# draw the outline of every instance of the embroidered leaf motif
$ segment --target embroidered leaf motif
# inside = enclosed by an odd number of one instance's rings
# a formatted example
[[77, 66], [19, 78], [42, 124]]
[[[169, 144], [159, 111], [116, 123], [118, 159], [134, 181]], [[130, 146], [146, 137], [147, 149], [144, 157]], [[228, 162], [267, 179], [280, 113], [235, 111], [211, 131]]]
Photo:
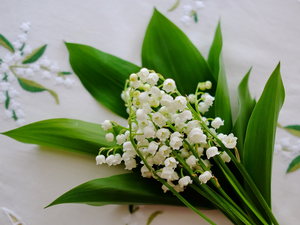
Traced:
[[197, 13], [195, 11], [194, 16], [194, 20], [197, 24], [198, 20]]
[[12, 225], [26, 225], [25, 223], [17, 214], [10, 210], [4, 207], [2, 207], [2, 209], [8, 218]]
[[158, 217], [158, 215], [163, 213], [163, 211], [157, 211], [153, 213], [149, 216], [147, 223], [147, 225], [151, 225], [150, 224], [157, 215]]
[[177, 0], [175, 4], [167, 11], [169, 12], [175, 10], [178, 6], [180, 2], [180, 0]]
[[65, 71], [60, 71], [59, 73], [58, 71], [58, 76], [65, 75], [69, 75], [73, 73]]
[[5, 107], [7, 110], [9, 105], [10, 99], [10, 98], [8, 94], [8, 91], [6, 91], [6, 96]]
[[9, 50], [14, 53], [15, 51], [12, 45], [4, 36], [0, 34], [0, 45], [1, 45]]
[[292, 134], [298, 137], [300, 137], [300, 125], [288, 125], [290, 126], [285, 126], [284, 129], [285, 129]]
[[13, 112], [13, 114], [12, 118], [16, 121], [18, 120], [18, 117], [16, 115], [15, 110], [11, 111]]
[[43, 54], [47, 46], [48, 45], [43, 45], [45, 46], [42, 46], [36, 49], [30, 54], [26, 56], [22, 62], [24, 64], [32, 63], [38, 60]]
[[52, 90], [48, 89], [43, 86], [39, 84], [34, 81], [18, 77], [18, 81], [19, 81], [21, 87], [25, 90], [31, 92], [38, 92], [47, 91], [55, 98], [56, 102], [56, 104], [59, 104], [59, 100], [57, 94]]
[[300, 155], [296, 157], [290, 164], [286, 172], [287, 173], [288, 173], [298, 170], [300, 167]]

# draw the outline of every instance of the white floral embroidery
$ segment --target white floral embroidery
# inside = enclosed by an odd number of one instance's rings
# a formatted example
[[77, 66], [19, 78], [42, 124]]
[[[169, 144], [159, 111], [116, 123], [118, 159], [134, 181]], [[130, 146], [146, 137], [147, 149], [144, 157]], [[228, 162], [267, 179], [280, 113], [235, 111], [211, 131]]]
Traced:
[[37, 72], [43, 79], [50, 79], [55, 76], [53, 84], [64, 84], [65, 87], [69, 88], [73, 86], [74, 82], [73, 78], [65, 77], [72, 73], [68, 72], [60, 71], [57, 63], [52, 63], [46, 56], [42, 56], [46, 48], [46, 45], [43, 46], [34, 50], [30, 46], [26, 44], [28, 37], [28, 32], [30, 29], [30, 22], [21, 24], [20, 28], [24, 33], [20, 34], [16, 40], [11, 43], [4, 38], [7, 45], [6, 48], [11, 51], [2, 58], [0, 55], [0, 103], [4, 104], [4, 113], [3, 118], [7, 120], [13, 118], [15, 121], [17, 126], [21, 126], [25, 124], [25, 114], [22, 109], [21, 104], [17, 100], [20, 94], [14, 87], [14, 85], [20, 85], [25, 91], [35, 92], [48, 91], [55, 99], [58, 104], [58, 98], [55, 92], [39, 84], [32, 80]]

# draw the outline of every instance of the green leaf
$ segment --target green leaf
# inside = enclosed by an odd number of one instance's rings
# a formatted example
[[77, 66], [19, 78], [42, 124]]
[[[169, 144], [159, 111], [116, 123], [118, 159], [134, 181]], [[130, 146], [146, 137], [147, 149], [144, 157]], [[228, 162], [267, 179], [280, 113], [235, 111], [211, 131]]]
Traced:
[[70, 43], [65, 43], [70, 53], [70, 63], [73, 70], [79, 78], [84, 86], [96, 100], [117, 114], [125, 118], [128, 117], [124, 103], [124, 102], [120, 97], [125, 84], [125, 80], [128, 79], [130, 74], [133, 73], [138, 72], [140, 68], [133, 64], [111, 55], [98, 50], [89, 46]]
[[[280, 63], [279, 63], [269, 79], [259, 100], [255, 106], [249, 121], [246, 133], [243, 155], [244, 162], [244, 166], [262, 194], [269, 206], [271, 206], [271, 181], [272, 161], [274, 144], [277, 122], [279, 112], [283, 104], [285, 96], [285, 92], [280, 73]], [[251, 189], [246, 187], [246, 191], [253, 197]], [[254, 196], [252, 200], [256, 200]]]
[[0, 34], [0, 45], [1, 45], [6, 48], [10, 51], [14, 53], [15, 51], [13, 46], [12, 45], [4, 36]]
[[286, 172], [287, 173], [288, 173], [298, 170], [300, 167], [300, 155], [296, 157], [290, 164]]
[[300, 125], [291, 125], [283, 127], [285, 129], [292, 134], [298, 137], [300, 137]]
[[[123, 174], [92, 180], [78, 186], [67, 192], [48, 205], [47, 207], [64, 203], [80, 203], [98, 206], [111, 204], [126, 205], [150, 205], [148, 204], [156, 205], [160, 204], [165, 205], [175, 205], [184, 206], [171, 192], [164, 193], [161, 188], [162, 184], [154, 179], [144, 178], [138, 173], [126, 173], [128, 174]], [[200, 208], [211, 209], [213, 208], [212, 204], [194, 191], [193, 189], [188, 188], [182, 195], [195, 206]]]
[[169, 12], [175, 10], [178, 6], [180, 2], [180, 0], [177, 0], [173, 6], [167, 11]]
[[219, 133], [230, 133], [232, 126], [231, 108], [230, 103], [229, 94], [226, 77], [224, 65], [222, 55], [221, 53], [223, 44], [220, 22], [219, 22], [216, 30], [214, 40], [210, 50], [208, 59], [208, 63], [212, 72], [213, 76], [217, 82], [217, 86], [215, 96], [214, 109], [214, 113], [213, 117], [219, 117], [225, 121], [224, 126], [221, 126], [218, 130]]
[[47, 46], [48, 45], [43, 45], [45, 46], [42, 46], [36, 49], [30, 54], [27, 55], [22, 62], [24, 64], [32, 63], [38, 60], [43, 54]]
[[220, 59], [223, 43], [221, 29], [220, 21], [219, 21], [215, 34], [213, 42], [211, 47], [210, 50], [207, 62], [209, 66], [216, 81], [218, 80], [219, 75], [220, 63]]
[[43, 86], [39, 84], [34, 81], [19, 77], [17, 77], [18, 80], [21, 87], [25, 90], [31, 92], [38, 92], [47, 91], [55, 98], [56, 102], [56, 104], [59, 104], [59, 100], [57, 94], [52, 90], [48, 89]]
[[156, 211], [150, 215], [147, 221], [147, 225], [150, 225], [154, 218], [158, 216], [158, 215], [163, 213], [163, 211]]
[[167, 78], [173, 78], [176, 82], [177, 88], [183, 95], [193, 93], [195, 92], [198, 82], [203, 82], [209, 80], [213, 83], [213, 89], [209, 92], [214, 94], [216, 86], [216, 82], [212, 75], [212, 73], [206, 61], [200, 53], [183, 32], [159, 12], [155, 8], [155, 10], [147, 29], [142, 48], [142, 65], [149, 69], [153, 69]]
[[76, 151], [82, 153], [96, 155], [99, 153], [99, 148], [109, 146], [116, 146], [116, 142], [107, 142], [105, 138], [106, 133], [99, 124], [95, 124], [79, 120], [69, 119], [50, 119], [26, 125], [19, 128], [2, 133], [2, 134], [24, 143], [35, 144], [55, 148], [73, 151]]
[[254, 107], [256, 103], [254, 99], [252, 99], [249, 91], [248, 82], [249, 77], [251, 70], [252, 69], [250, 69], [241, 82], [238, 87], [238, 95], [239, 107], [239, 111], [235, 124], [233, 128], [233, 132], [238, 139], [237, 144], [238, 151], [241, 158], [243, 161], [243, 154], [244, 142], [246, 134], [246, 130], [248, 125], [248, 122], [252, 113]]

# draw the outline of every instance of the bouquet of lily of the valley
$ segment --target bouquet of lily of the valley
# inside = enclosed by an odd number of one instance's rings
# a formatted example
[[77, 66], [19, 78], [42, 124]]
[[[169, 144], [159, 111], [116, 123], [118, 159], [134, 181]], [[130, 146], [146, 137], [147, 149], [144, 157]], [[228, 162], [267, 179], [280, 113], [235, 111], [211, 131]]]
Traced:
[[67, 192], [54, 201], [49, 206], [64, 203], [83, 203], [91, 205], [122, 204], [134, 205], [139, 204], [160, 204], [186, 206], [212, 224], [214, 219], [208, 218], [196, 209], [218, 209], [234, 224], [278, 224], [271, 210], [271, 177], [273, 148], [278, 115], [284, 100], [284, 90], [280, 74], [280, 64], [272, 73], [258, 102], [251, 98], [248, 88], [249, 71], [238, 86], [239, 113], [233, 124], [229, 96], [222, 56], [222, 37], [219, 23], [207, 61], [200, 53], [185, 35], [185, 34], [155, 9], [147, 30], [142, 49], [142, 68], [133, 64], [85, 45], [66, 43], [70, 56], [70, 61], [72, 68], [88, 91], [101, 103], [115, 113], [127, 119], [128, 125], [122, 126], [113, 121], [105, 120], [101, 125], [68, 119], [55, 119], [42, 121], [21, 127], [3, 134], [25, 143], [31, 143], [96, 155], [97, 164], [105, 163], [110, 166], [124, 163], [125, 170], [132, 170], [132, 172], [89, 181]]

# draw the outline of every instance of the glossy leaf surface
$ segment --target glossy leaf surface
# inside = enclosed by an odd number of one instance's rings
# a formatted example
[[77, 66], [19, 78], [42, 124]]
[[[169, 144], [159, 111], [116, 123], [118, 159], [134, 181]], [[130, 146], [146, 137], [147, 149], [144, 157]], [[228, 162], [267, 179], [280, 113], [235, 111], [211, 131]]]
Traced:
[[284, 89], [280, 73], [280, 63], [278, 65], [270, 77], [259, 100], [254, 108], [248, 124], [245, 141], [243, 158], [244, 160], [244, 166], [256, 184], [258, 188], [268, 204], [271, 206], [271, 179], [272, 163], [274, 143], [277, 123], [278, 115], [284, 101], [285, 95]]
[[103, 52], [89, 46], [70, 43], [66, 43], [70, 56], [69, 60], [73, 70], [79, 78], [84, 86], [96, 100], [115, 113], [125, 118], [128, 117], [124, 103], [121, 97], [122, 90], [124, 89], [125, 81], [129, 76], [132, 73], [138, 72], [140, 68], [138, 66], [114, 56]]
[[198, 82], [202, 82], [207, 80], [211, 80], [213, 84], [213, 89], [209, 92], [214, 93], [216, 87], [216, 83], [211, 71], [206, 61], [200, 53], [183, 32], [164, 16], [155, 9], [152, 17], [147, 29], [142, 48], [142, 66], [149, 69], [153, 69], [157, 72], [162, 74], [166, 78], [172, 78], [176, 81], [177, 89], [184, 95], [194, 93], [196, 89]]
[[[123, 174], [92, 180], [78, 186], [67, 192], [58, 198], [49, 205], [47, 207], [54, 205], [65, 203], [82, 203], [97, 206], [110, 204], [127, 205], [147, 205], [152, 204], [177, 205], [182, 206], [183, 204], [172, 194], [170, 192], [164, 193], [161, 188], [161, 184], [154, 179], [144, 178], [138, 173], [129, 173], [127, 174]], [[182, 195], [196, 207], [210, 209], [214, 208], [213, 207], [210, 202], [203, 197], [196, 193], [191, 189], [187, 189]]]
[[252, 69], [250, 69], [241, 82], [238, 87], [238, 91], [239, 111], [238, 116], [235, 123], [233, 130], [233, 131], [235, 135], [238, 139], [237, 146], [241, 159], [243, 160], [243, 154], [244, 142], [246, 134], [246, 131], [251, 114], [256, 103], [254, 99], [252, 99], [250, 93], [248, 85], [248, 81], [251, 70]]
[[97, 155], [100, 147], [109, 146], [114, 146], [117, 144], [114, 142], [107, 142], [105, 138], [106, 133], [99, 124], [95, 124], [79, 120], [69, 119], [49, 119], [26, 125], [19, 128], [2, 133], [2, 134], [24, 143], [34, 144], [61, 149], [80, 152], [81, 153]]

